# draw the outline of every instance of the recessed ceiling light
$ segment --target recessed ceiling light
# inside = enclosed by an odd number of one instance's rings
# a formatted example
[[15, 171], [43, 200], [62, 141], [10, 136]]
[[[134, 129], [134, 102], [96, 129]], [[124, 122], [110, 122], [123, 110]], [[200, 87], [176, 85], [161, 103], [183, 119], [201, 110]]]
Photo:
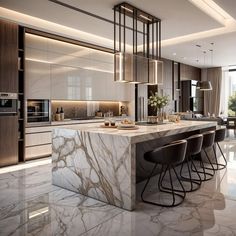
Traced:
[[176, 56], [177, 54], [175, 52], [171, 55]]

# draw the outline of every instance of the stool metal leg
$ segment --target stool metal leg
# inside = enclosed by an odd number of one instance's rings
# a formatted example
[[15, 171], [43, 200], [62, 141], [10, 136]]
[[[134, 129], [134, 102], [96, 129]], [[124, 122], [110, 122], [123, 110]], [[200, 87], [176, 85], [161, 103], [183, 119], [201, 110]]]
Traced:
[[220, 147], [218, 142], [216, 142], [216, 144], [218, 147], [221, 153], [224, 160], [225, 164], [222, 164], [218, 162], [216, 152], [216, 147], [213, 146], [213, 148], [215, 156], [215, 161], [217, 162], [213, 163], [214, 164], [218, 167], [214, 169], [217, 170], [221, 170], [225, 168], [226, 168], [227, 164], [227, 161], [222, 151], [221, 147]]
[[[141, 199], [145, 202], [149, 203], [149, 202], [144, 200], [143, 195], [150, 180], [153, 175], [154, 172], [157, 166], [157, 165], [156, 163], [152, 171], [151, 172], [151, 173], [146, 182], [142, 192], [141, 195]], [[162, 169], [160, 174], [161, 176], [162, 173]], [[162, 168], [163, 170], [163, 167]]]
[[[195, 191], [200, 188], [201, 184], [201, 179], [199, 174], [197, 171], [197, 174], [199, 178], [200, 179], [196, 179], [192, 177], [191, 169], [190, 168], [190, 163], [189, 163], [191, 160], [191, 166], [194, 165], [196, 171], [196, 166], [195, 166], [191, 157], [186, 157], [187, 162], [185, 163], [187, 163], [188, 173], [188, 177], [184, 176], [182, 172], [184, 163], [182, 163], [180, 171], [181, 180], [185, 182], [189, 182], [190, 184], [190, 188], [186, 189], [186, 188], [185, 186], [185, 191], [187, 192], [191, 192]], [[195, 187], [194, 185], [195, 183]]]
[[[158, 187], [160, 191], [172, 195], [172, 199], [173, 199], [171, 204], [162, 204], [150, 201], [144, 199], [144, 193], [149, 182], [157, 166], [157, 164], [156, 163], [147, 181], [141, 194], [141, 198], [143, 201], [143, 202], [159, 206], [166, 207], [172, 207], [180, 205], [183, 202], [186, 195], [184, 188], [173, 166], [167, 165], [165, 168], [162, 166], [158, 181]], [[170, 171], [170, 167], [172, 167], [177, 178], [180, 184], [184, 194], [183, 195], [176, 193], [176, 191], [173, 186], [172, 176], [171, 175]], [[170, 180], [171, 188], [167, 188], [162, 185], [162, 183], [167, 172], [167, 171], [169, 172], [169, 176]], [[177, 196], [181, 198], [180, 202], [176, 203], [176, 199], [174, 198]]]
[[[163, 192], [167, 193], [171, 193], [173, 198], [173, 202], [172, 205], [168, 205], [171, 206], [169, 207], [176, 206], [180, 205], [183, 201], [186, 195], [186, 192], [184, 187], [174, 167], [175, 166], [169, 165], [171, 166], [168, 166], [169, 177], [171, 188], [163, 186], [162, 181], [163, 183], [164, 176], [166, 175], [167, 169], [166, 169], [164, 174], [160, 182], [161, 182], [159, 186], [160, 191]], [[173, 169], [175, 175], [181, 187], [181, 189], [175, 189], [173, 186], [173, 181], [171, 173], [171, 169]], [[177, 196], [181, 198], [181, 201], [179, 203], [175, 204], [175, 196]], [[178, 194], [180, 193], [179, 192], [184, 194], [182, 195], [183, 194]]]
[[[205, 149], [203, 149], [204, 152], [208, 161], [211, 166], [211, 168], [205, 166], [201, 158], [200, 161], [200, 166], [202, 169], [202, 171], [198, 170], [197, 171], [192, 169], [193, 172], [198, 172], [199, 174], [203, 174], [204, 177], [202, 179], [202, 176], [199, 177], [201, 177], [201, 181], [207, 181], [213, 178], [215, 173], [215, 171], [214, 166], [213, 166], [211, 161]], [[206, 169], [209, 170], [213, 171], [213, 173], [206, 172]]]

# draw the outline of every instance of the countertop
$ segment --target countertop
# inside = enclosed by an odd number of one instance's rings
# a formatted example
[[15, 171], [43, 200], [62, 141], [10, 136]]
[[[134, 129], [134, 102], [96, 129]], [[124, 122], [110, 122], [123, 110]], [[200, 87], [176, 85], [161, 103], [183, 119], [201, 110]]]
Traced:
[[159, 125], [155, 125], [147, 126], [137, 125], [138, 129], [134, 130], [120, 130], [116, 128], [102, 128], [101, 125], [103, 124], [102, 122], [98, 123], [92, 123], [84, 125], [83, 124], [79, 125], [71, 125], [65, 128], [64, 127], [60, 129], [69, 129], [82, 131], [91, 133], [95, 133], [111, 135], [121, 136], [130, 138], [132, 143], [135, 143], [149, 140], [166, 136], [178, 134], [180, 132], [182, 133], [206, 128], [215, 127], [217, 126], [217, 122], [201, 121], [193, 121], [181, 120], [180, 122], [176, 123], [167, 122], [163, 124]]
[[[65, 119], [62, 121], [53, 121], [50, 123], [41, 123], [29, 124], [25, 127], [30, 128], [37, 127], [54, 126], [66, 125], [77, 124], [83, 124], [94, 123], [98, 123], [103, 122], [104, 118], [102, 117], [95, 117], [97, 118], [87, 119]], [[124, 117], [118, 116], [113, 118], [119, 121], [125, 118], [130, 118], [128, 117]]]

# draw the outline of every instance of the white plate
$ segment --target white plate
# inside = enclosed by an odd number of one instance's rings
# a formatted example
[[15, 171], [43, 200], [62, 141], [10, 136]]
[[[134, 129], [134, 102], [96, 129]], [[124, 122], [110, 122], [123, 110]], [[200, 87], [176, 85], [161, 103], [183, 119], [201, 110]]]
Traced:
[[117, 129], [122, 130], [136, 130], [140, 128], [137, 126], [128, 127], [124, 127], [118, 126]]
[[135, 124], [119, 124], [119, 127], [124, 128], [131, 128], [135, 127]]

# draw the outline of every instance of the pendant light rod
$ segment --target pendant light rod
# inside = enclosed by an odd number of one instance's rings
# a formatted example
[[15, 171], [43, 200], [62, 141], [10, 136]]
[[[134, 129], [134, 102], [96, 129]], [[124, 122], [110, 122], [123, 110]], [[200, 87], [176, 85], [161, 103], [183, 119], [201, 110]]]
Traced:
[[[114, 69], [115, 69], [114, 77], [115, 81], [135, 83], [158, 84], [162, 83], [163, 77], [163, 62], [156, 60], [161, 58], [161, 51], [160, 46], [161, 34], [160, 36], [161, 23], [160, 19], [149, 14], [135, 7], [130, 4], [124, 2], [115, 6], [114, 7], [114, 41], [118, 39], [118, 46], [116, 42], [114, 43], [115, 63]], [[128, 51], [127, 53], [126, 40], [126, 19], [127, 17], [131, 18], [132, 22], [133, 37], [132, 50], [133, 55]], [[138, 30], [140, 31], [141, 27], [143, 31], [141, 39], [143, 44], [142, 49], [143, 51], [138, 52]], [[119, 15], [118, 20], [116, 15]]]

